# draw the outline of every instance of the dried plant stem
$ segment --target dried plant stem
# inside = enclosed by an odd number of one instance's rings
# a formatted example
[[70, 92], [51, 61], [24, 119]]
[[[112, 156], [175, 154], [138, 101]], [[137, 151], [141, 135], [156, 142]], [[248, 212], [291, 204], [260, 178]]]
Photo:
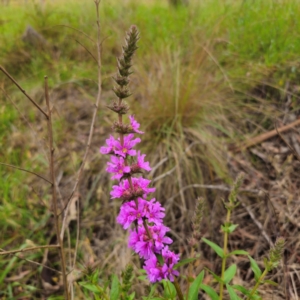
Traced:
[[293, 122], [279, 128], [276, 125], [276, 129], [270, 131], [259, 135], [253, 138], [251, 138], [247, 140], [239, 146], [232, 150], [235, 152], [239, 152], [245, 150], [245, 149], [261, 143], [279, 134], [289, 130], [299, 125], [300, 125], [300, 119], [298, 119]]
[[31, 102], [46, 118], [48, 121], [48, 116], [46, 112], [29, 96], [26, 92], [17, 82], [0, 64], [0, 70], [16, 85], [19, 89]]
[[[228, 248], [228, 238], [229, 234], [228, 231], [225, 231], [224, 234], [223, 251], [224, 255], [222, 259], [221, 280], [222, 279], [221, 283], [220, 284], [220, 288], [219, 299], [221, 300], [223, 299], [224, 283], [224, 278], [226, 267], [226, 263]], [[229, 224], [230, 222], [231, 214], [231, 210], [229, 209], [227, 209], [226, 222], [225, 224]]]
[[48, 127], [49, 145], [49, 150], [50, 154], [49, 161], [49, 168], [50, 176], [52, 183], [52, 200], [53, 210], [55, 225], [57, 240], [59, 247], [59, 251], [60, 255], [61, 265], [63, 281], [65, 296], [66, 299], [69, 300], [68, 285], [67, 280], [66, 269], [66, 265], [64, 253], [63, 240], [60, 235], [59, 217], [58, 212], [57, 198], [55, 182], [54, 158], [54, 150], [55, 152], [53, 138], [52, 117], [52, 113], [50, 105], [49, 93], [48, 86], [48, 79], [45, 75], [45, 95], [48, 113], [47, 123]]
[[[97, 64], [98, 74], [98, 91], [96, 101], [94, 105], [94, 110], [91, 123], [88, 140], [86, 146], [85, 153], [84, 153], [81, 165], [77, 173], [77, 177], [71, 194], [64, 209], [65, 211], [60, 235], [63, 240], [63, 238], [67, 219], [67, 215], [71, 200], [75, 192], [77, 192], [78, 188], [81, 178], [82, 174], [87, 158], [89, 152], [94, 130], [95, 123], [98, 109], [101, 98], [102, 90], [102, 82], [101, 65], [102, 67], [101, 60], [101, 52], [102, 54], [101, 45], [101, 32], [100, 21], [99, 10], [100, 0], [95, 0], [97, 21], [96, 19], [97, 27], [97, 50], [98, 60]], [[77, 216], [79, 217], [79, 213]], [[76, 252], [75, 255], [76, 257]]]
[[9, 255], [17, 253], [27, 252], [32, 251], [43, 249], [55, 248], [59, 248], [61, 246], [57, 245], [42, 245], [44, 246], [39, 246], [27, 248], [15, 250], [7, 251], [0, 251], [0, 256], [3, 255]]
[[24, 172], [26, 172], [34, 175], [42, 179], [52, 185], [52, 182], [47, 179], [41, 175], [38, 174], [29, 170], [24, 169], [20, 167], [4, 163], [0, 162], [0, 166], [1, 165], [9, 167], [20, 170]]

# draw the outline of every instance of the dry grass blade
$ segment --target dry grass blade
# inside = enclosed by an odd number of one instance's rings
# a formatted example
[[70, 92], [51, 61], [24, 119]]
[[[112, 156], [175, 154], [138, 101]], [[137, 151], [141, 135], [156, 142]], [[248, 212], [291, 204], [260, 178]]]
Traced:
[[66, 264], [64, 251], [63, 240], [60, 235], [59, 218], [58, 211], [57, 194], [55, 180], [54, 156], [54, 150], [55, 152], [53, 137], [52, 113], [50, 102], [48, 86], [48, 79], [45, 75], [45, 94], [46, 102], [48, 113], [47, 123], [48, 129], [49, 151], [49, 170], [50, 176], [52, 183], [51, 188], [52, 186], [52, 198], [53, 210], [54, 220], [56, 232], [57, 241], [58, 241], [61, 265], [64, 289], [66, 299], [69, 300], [70, 296], [68, 290], [68, 285], [66, 273]]

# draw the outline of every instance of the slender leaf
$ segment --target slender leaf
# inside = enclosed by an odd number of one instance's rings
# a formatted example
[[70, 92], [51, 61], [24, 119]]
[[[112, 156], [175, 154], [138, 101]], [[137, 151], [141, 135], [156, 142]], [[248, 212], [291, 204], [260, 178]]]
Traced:
[[135, 292], [133, 292], [133, 293], [129, 295], [128, 300], [134, 300], [135, 296]]
[[254, 272], [255, 280], [258, 281], [258, 280], [262, 274], [262, 273], [258, 265], [254, 259], [250, 256], [248, 256], [248, 257], [250, 261], [252, 271]]
[[235, 250], [231, 252], [226, 256], [228, 257], [232, 255], [248, 255], [250, 254], [246, 251], [242, 250]]
[[209, 295], [212, 300], [218, 300], [219, 298], [219, 296], [211, 287], [204, 284], [201, 284], [200, 287], [203, 291], [204, 290], [207, 295]]
[[247, 296], [250, 295], [250, 291], [244, 287], [240, 285], [232, 285], [232, 289], [233, 288], [239, 291], [245, 295]]
[[222, 258], [224, 258], [224, 253], [223, 249], [218, 246], [218, 245], [213, 242], [210, 241], [210, 240], [203, 238], [201, 239], [212, 248], [217, 254], [219, 256]]
[[197, 257], [193, 258], [188, 258], [181, 261], [174, 266], [173, 269], [176, 269], [181, 266], [185, 265], [198, 259], [200, 257]]
[[274, 286], [278, 286], [278, 283], [275, 282], [271, 280], [265, 280], [262, 282], [267, 283]]
[[120, 291], [119, 286], [119, 282], [118, 277], [114, 274], [112, 277], [112, 282], [110, 294], [110, 300], [117, 300], [119, 299]]
[[228, 228], [229, 233], [232, 233], [238, 226], [238, 224], [231, 224]]
[[204, 277], [204, 271], [203, 269], [193, 282], [190, 287], [187, 300], [197, 300], [198, 298], [198, 293], [199, 289]]
[[224, 276], [224, 283], [227, 284], [232, 280], [236, 273], [237, 268], [236, 264], [233, 264], [225, 271]]
[[226, 284], [226, 287], [230, 297], [230, 300], [239, 300], [242, 298], [238, 297], [238, 296], [232, 287], [228, 284]]
[[88, 282], [79, 282], [79, 286], [80, 285], [84, 288], [94, 293], [99, 293], [101, 292], [99, 288], [100, 287], [98, 287], [95, 285]]
[[150, 292], [147, 299], [148, 299], [150, 296], [151, 298], [154, 293], [156, 289], [157, 285], [158, 284], [155, 284], [151, 285], [151, 287]]
[[220, 277], [213, 272], [207, 268], [205, 268], [209, 273], [213, 275], [214, 279], [220, 283], [222, 283], [223, 282], [224, 284], [223, 280], [220, 278], [222, 277]]

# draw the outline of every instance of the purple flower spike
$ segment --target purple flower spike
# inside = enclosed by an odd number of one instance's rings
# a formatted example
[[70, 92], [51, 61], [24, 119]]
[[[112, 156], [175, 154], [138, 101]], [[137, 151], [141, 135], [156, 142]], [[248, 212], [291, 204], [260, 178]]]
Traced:
[[[108, 106], [110, 109], [118, 114], [118, 120], [114, 122], [113, 130], [120, 135], [117, 139], [111, 135], [106, 141], [106, 145], [100, 148], [101, 154], [108, 154], [112, 155], [110, 160], [107, 164], [106, 171], [112, 174], [112, 179], [119, 180], [118, 184], [114, 185], [110, 193], [111, 199], [118, 198], [123, 200], [117, 218], [117, 222], [125, 229], [129, 229], [130, 231], [128, 242], [128, 246], [134, 250], [145, 262], [143, 267], [146, 272], [151, 283], [166, 279], [174, 282], [174, 277], [179, 275], [178, 271], [173, 269], [175, 265], [179, 260], [179, 256], [168, 249], [168, 245], [173, 242], [171, 238], [165, 235], [171, 230], [162, 223], [165, 216], [165, 210], [155, 198], [148, 200], [147, 198], [149, 194], [154, 192], [156, 188], [150, 187], [151, 181], [143, 178], [144, 171], [151, 171], [150, 163], [144, 160], [146, 155], [134, 149], [137, 144], [141, 142], [141, 138], [135, 138], [135, 134], [143, 134], [144, 132], [139, 130], [140, 125], [135, 119], [133, 115], [129, 115], [129, 124], [123, 124], [123, 114], [127, 114], [129, 107], [126, 103], [121, 101], [131, 95], [128, 88], [132, 54], [137, 48], [136, 44], [139, 38], [139, 33], [136, 26], [132, 26], [126, 37], [126, 44], [123, 48], [123, 54], [118, 60], [118, 73], [113, 80], [119, 85], [113, 89], [118, 99]], [[136, 173], [137, 177], [133, 177]]]
[[140, 126], [140, 124], [135, 120], [133, 115], [132, 115], [130, 116], [129, 117], [130, 121], [130, 125], [131, 125], [133, 131], [140, 134], [143, 134], [144, 132], [138, 130], [138, 129]]

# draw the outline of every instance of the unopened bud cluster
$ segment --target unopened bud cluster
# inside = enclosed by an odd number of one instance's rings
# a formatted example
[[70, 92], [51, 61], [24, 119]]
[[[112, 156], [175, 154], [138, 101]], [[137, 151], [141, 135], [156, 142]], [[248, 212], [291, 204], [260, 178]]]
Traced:
[[[113, 78], [117, 85], [114, 90], [118, 100], [108, 107], [118, 114], [118, 119], [113, 126], [113, 130], [120, 135], [117, 139], [111, 135], [106, 141], [106, 146], [100, 148], [100, 153], [111, 155], [111, 160], [107, 164], [107, 172], [112, 173], [112, 179], [118, 180], [118, 184], [113, 186], [110, 194], [112, 199], [118, 198], [122, 200], [123, 204], [121, 205], [120, 212], [117, 218], [117, 222], [122, 225], [124, 229], [130, 229], [129, 245], [144, 261], [144, 267], [151, 282], [155, 282], [164, 279], [174, 280], [174, 276], [180, 275], [174, 268], [175, 264], [179, 261], [179, 256], [168, 249], [168, 245], [172, 243], [172, 239], [165, 234], [171, 230], [163, 224], [163, 219], [165, 215], [164, 209], [158, 201], [154, 198], [148, 199], [148, 195], [154, 192], [155, 188], [150, 187], [151, 181], [143, 178], [143, 172], [151, 170], [150, 163], [145, 161], [145, 155], [134, 149], [137, 144], [141, 142], [140, 138], [135, 136], [135, 134], [144, 134], [139, 129], [140, 125], [133, 116], [129, 116], [129, 124], [123, 124], [122, 116], [128, 112], [128, 105], [121, 101], [131, 95], [128, 88], [131, 63], [133, 55], [137, 47], [137, 42], [139, 38], [139, 33], [136, 26], [132, 26], [126, 37], [126, 43], [123, 49], [123, 54], [118, 60], [118, 74]], [[130, 165], [127, 159], [130, 157]]]
[[193, 247], [195, 247], [199, 241], [201, 236], [200, 232], [201, 228], [201, 223], [203, 216], [204, 203], [204, 199], [202, 198], [198, 198], [197, 200], [197, 204], [196, 209], [194, 213], [194, 215], [192, 219], [192, 227], [193, 233], [192, 231], [192, 236], [189, 240], [189, 244]]

